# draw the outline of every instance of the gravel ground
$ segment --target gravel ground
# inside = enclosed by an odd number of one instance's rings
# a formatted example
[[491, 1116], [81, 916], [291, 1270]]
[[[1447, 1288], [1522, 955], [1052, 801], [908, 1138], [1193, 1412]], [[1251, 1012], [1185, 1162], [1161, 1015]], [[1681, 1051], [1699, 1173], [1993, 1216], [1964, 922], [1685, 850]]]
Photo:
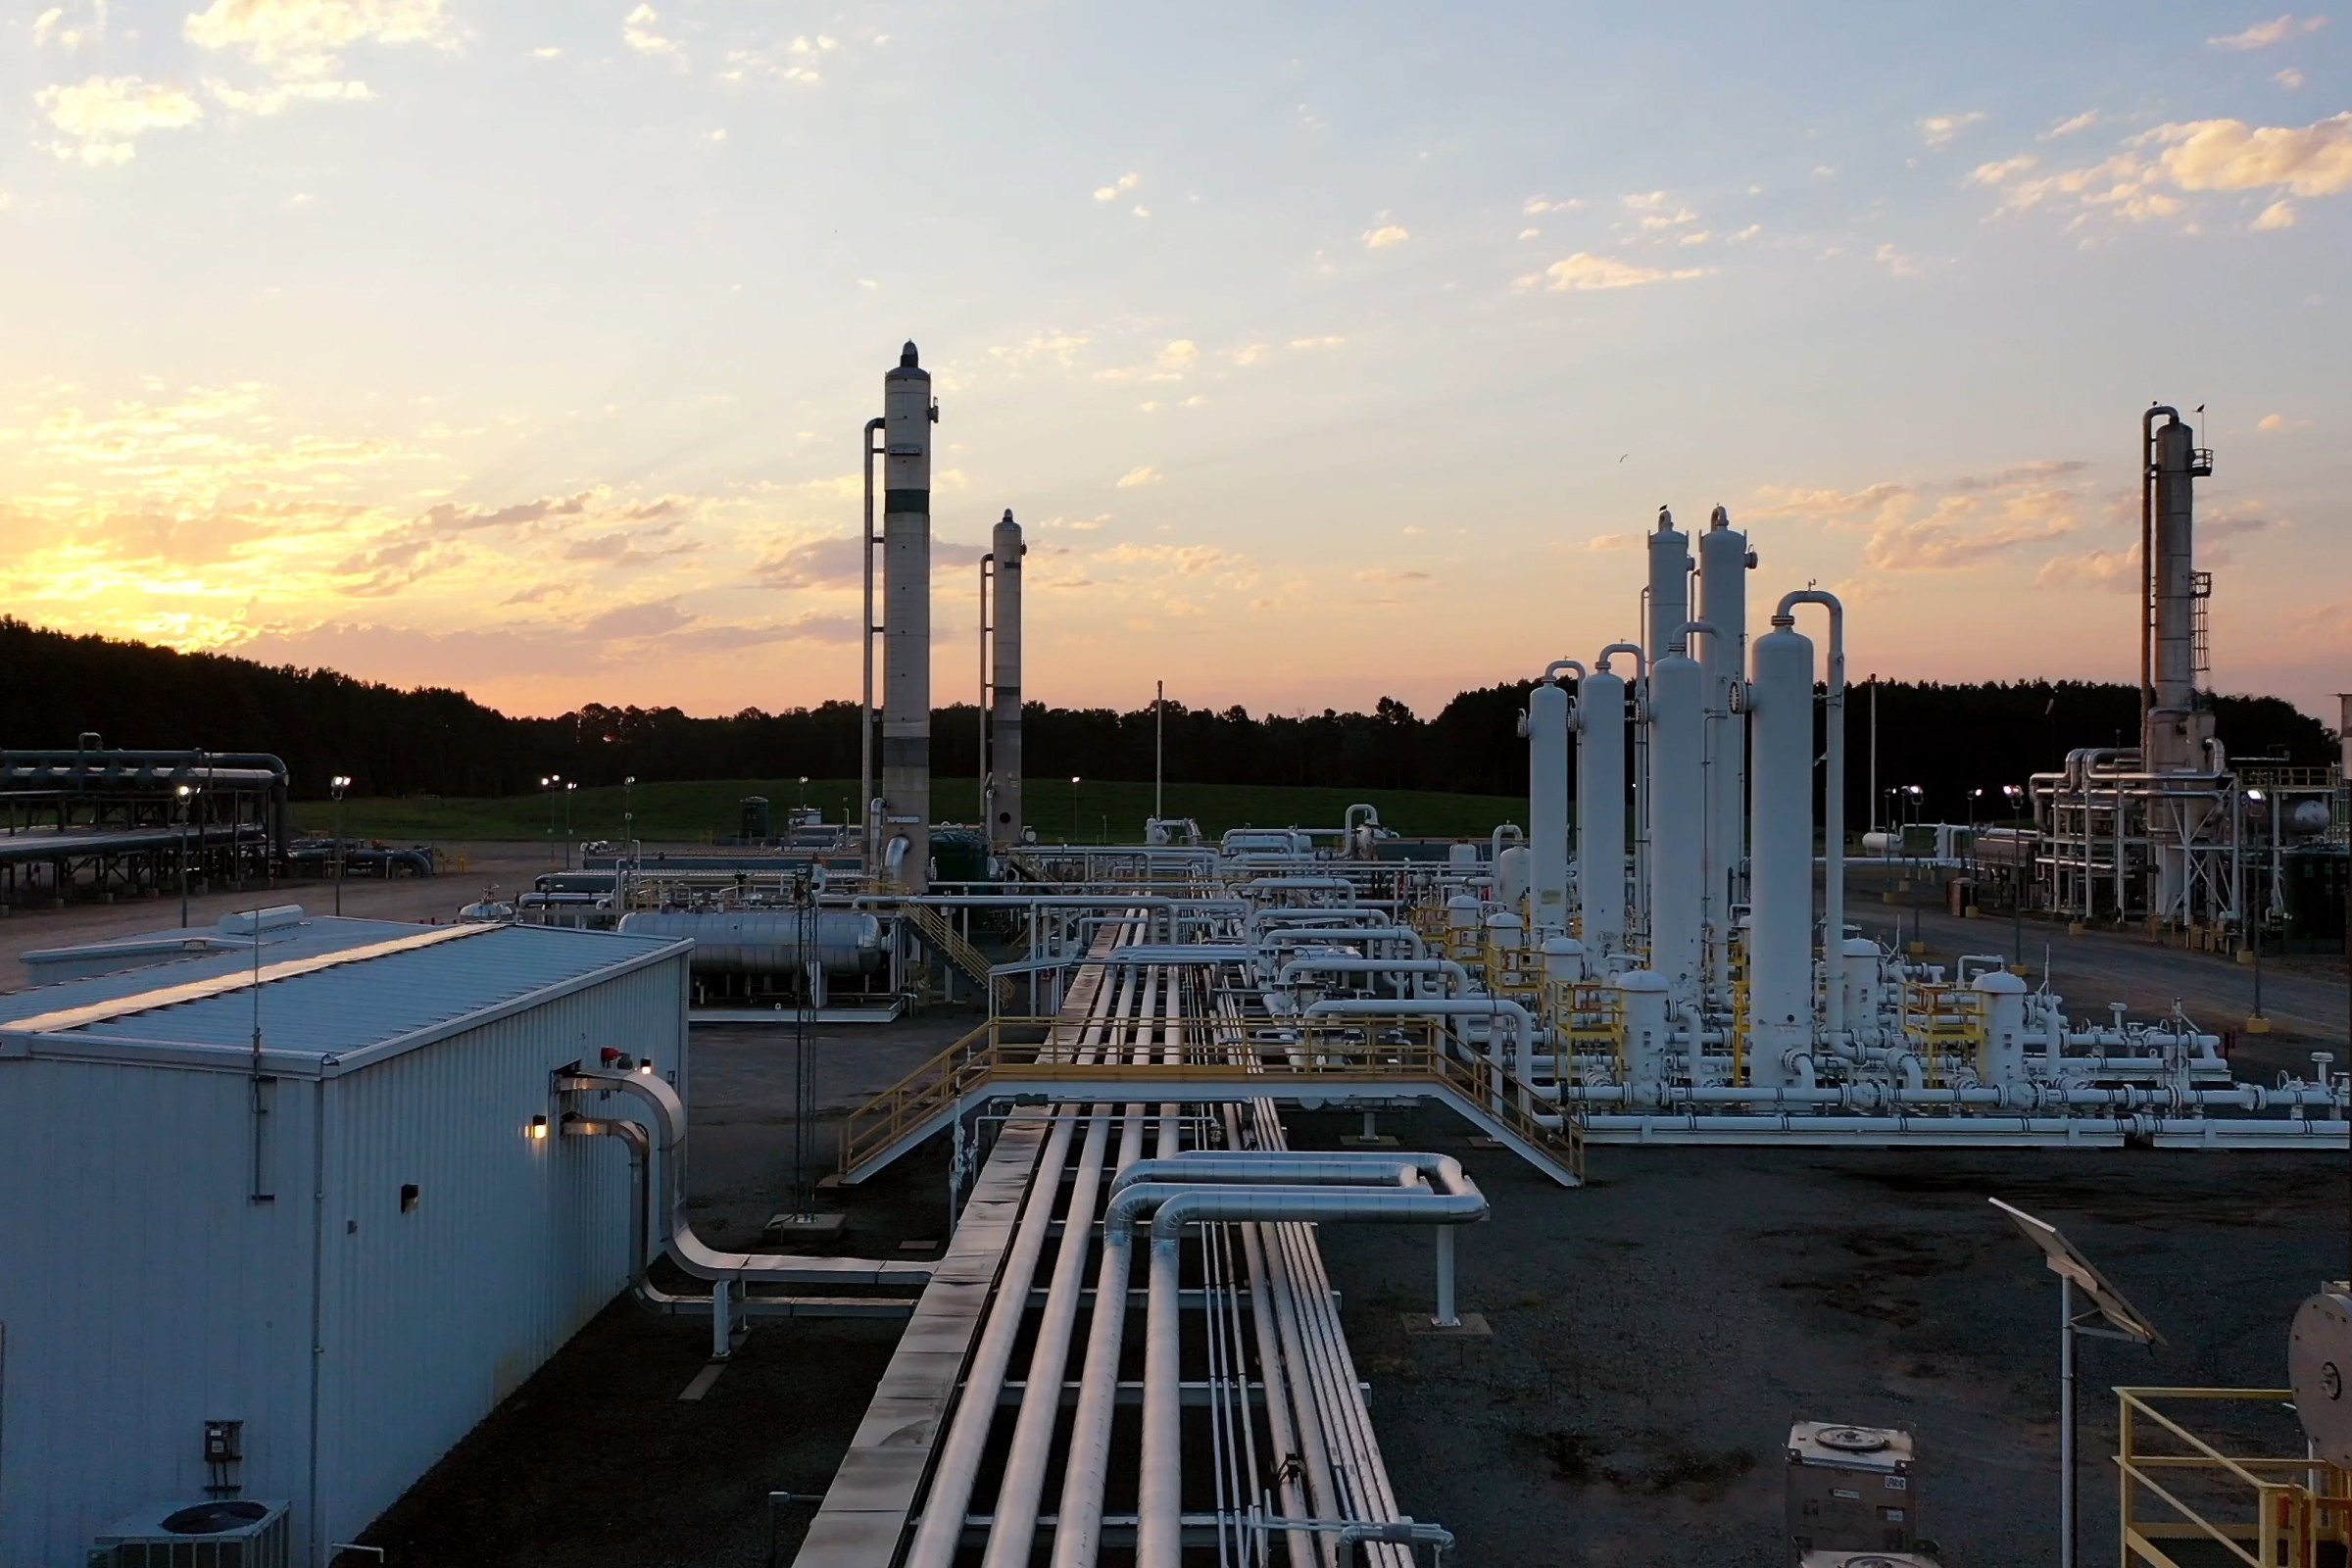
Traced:
[[[1767, 1566], [1783, 1562], [1783, 1444], [1791, 1422], [1810, 1419], [1903, 1427], [1916, 1435], [1924, 1530], [1956, 1568], [2051, 1560], [2057, 1483], [2057, 1281], [1985, 1200], [1997, 1195], [2062, 1227], [2168, 1335], [2167, 1348], [2084, 1342], [2081, 1483], [2084, 1560], [2106, 1560], [2114, 1537], [2114, 1384], [2282, 1386], [2286, 1328], [2296, 1303], [2346, 1262], [2346, 1170], [2338, 1157], [2223, 1153], [1594, 1150], [1589, 1189], [1562, 1193], [1503, 1152], [1468, 1149], [1461, 1127], [1433, 1111], [1388, 1126], [1409, 1146], [1457, 1150], [1494, 1203], [1493, 1218], [1460, 1241], [1460, 1306], [1488, 1314], [1494, 1336], [1485, 1344], [1407, 1338], [1400, 1313], [1428, 1309], [1431, 1258], [1425, 1234], [1325, 1226], [1322, 1238], [1402, 1510], [1455, 1530], [1466, 1562]], [[1296, 1146], [1334, 1147], [1347, 1118], [1297, 1117]], [[2296, 1451], [2291, 1425], [2268, 1433], [2275, 1452]]]

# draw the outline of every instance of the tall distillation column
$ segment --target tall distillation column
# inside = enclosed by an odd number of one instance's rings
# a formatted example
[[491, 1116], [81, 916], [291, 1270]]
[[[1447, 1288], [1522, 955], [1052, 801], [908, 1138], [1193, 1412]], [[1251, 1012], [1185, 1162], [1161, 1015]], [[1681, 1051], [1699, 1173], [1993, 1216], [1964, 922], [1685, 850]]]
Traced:
[[1703, 751], [1703, 668], [1686, 650], [1688, 631], [1679, 626], [1664, 656], [1651, 663], [1648, 673], [1648, 801], [1651, 828], [1648, 863], [1649, 968], [1665, 980], [1676, 1006], [1701, 1001], [1704, 984], [1704, 903], [1701, 849], [1704, 828]]
[[1570, 704], [1567, 693], [1549, 673], [1531, 690], [1527, 714], [1527, 733], [1530, 749], [1530, 847], [1529, 929], [1553, 936], [1568, 932], [1568, 773]]
[[[1637, 720], [1642, 718], [1649, 698], [1648, 673], [1667, 652], [1690, 615], [1690, 538], [1676, 526], [1669, 507], [1660, 506], [1654, 530], [1647, 538], [1646, 620], [1642, 630], [1646, 668], [1635, 697]], [[1659, 827], [1650, 782], [1655, 769], [1647, 754], [1652, 732], [1647, 723], [1636, 723], [1635, 797], [1631, 836], [1634, 855], [1634, 907], [1630, 913], [1629, 926], [1643, 932], [1654, 932], [1656, 918], [1649, 903], [1653, 879], [1651, 861]]]
[[994, 529], [992, 544], [995, 589], [991, 659], [993, 701], [989, 838], [993, 848], [1006, 852], [1020, 845], [1024, 826], [1022, 796], [1022, 560], [1025, 553], [1022, 531], [1008, 509]]
[[1746, 705], [1754, 717], [1750, 916], [1747, 941], [1749, 1036], [1746, 1070], [1751, 1084], [1785, 1088], [1791, 1080], [1788, 1059], [1811, 1048], [1814, 1016], [1814, 757], [1813, 642], [1793, 629], [1792, 617], [1775, 616], [1773, 629], [1752, 645], [1753, 676]]
[[1604, 956], [1626, 951], [1626, 830], [1625, 808], [1626, 681], [1610, 669], [1609, 655], [1603, 653], [1594, 671], [1580, 680], [1574, 717], [1577, 733], [1577, 887], [1582, 942], [1595, 968]]
[[1715, 507], [1708, 530], [1698, 537], [1700, 618], [1719, 629], [1706, 639], [1703, 654], [1708, 740], [1705, 867], [1708, 904], [1715, 915], [1718, 938], [1710, 958], [1710, 982], [1719, 988], [1729, 983], [1731, 907], [1745, 899], [1746, 719], [1730, 699], [1741, 677], [1746, 646], [1746, 573], [1756, 564], [1745, 533], [1731, 527], [1727, 510]]
[[884, 520], [885, 687], [880, 817], [873, 840], [882, 848], [878, 879], [909, 894], [926, 891], [929, 865], [931, 650], [930, 602], [930, 426], [936, 417], [928, 373], [919, 368], [916, 345], [907, 342], [900, 363], [885, 377], [885, 494]]
[[[2144, 418], [2148, 526], [2144, 564], [2142, 768], [2153, 774], [2200, 774], [2213, 772], [2214, 714], [2200, 700], [2197, 687], [2199, 582], [2193, 560], [2193, 479], [2210, 473], [2210, 455], [2195, 448], [2194, 431], [2170, 409], [2152, 409]], [[2152, 799], [2148, 824], [2156, 882], [2149, 899], [2149, 914], [2162, 921], [2194, 919], [2188, 843], [2195, 840], [2219, 807], [2210, 801], [2172, 795]], [[2158, 414], [2168, 416], [2162, 425], [2153, 424]]]

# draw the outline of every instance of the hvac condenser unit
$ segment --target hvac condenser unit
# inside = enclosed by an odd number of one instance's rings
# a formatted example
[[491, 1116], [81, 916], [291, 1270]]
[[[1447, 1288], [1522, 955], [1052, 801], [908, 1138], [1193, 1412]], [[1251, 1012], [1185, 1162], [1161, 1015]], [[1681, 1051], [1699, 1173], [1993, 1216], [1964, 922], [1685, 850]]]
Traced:
[[194, 1503], [158, 1505], [127, 1516], [97, 1537], [88, 1557], [88, 1568], [290, 1568], [293, 1559], [288, 1502], [240, 1499], [212, 1499]]
[[1787, 1508], [1790, 1562], [1810, 1568], [1816, 1554], [1834, 1562], [1846, 1554], [1865, 1564], [1872, 1553], [1899, 1555], [1911, 1551], [1916, 1544], [1918, 1499], [1912, 1439], [1904, 1432], [1833, 1423], [1806, 1422], [1793, 1425], [1787, 1446]]
[[1941, 1568], [1936, 1559], [1908, 1553], [1819, 1551], [1803, 1555], [1801, 1568]]

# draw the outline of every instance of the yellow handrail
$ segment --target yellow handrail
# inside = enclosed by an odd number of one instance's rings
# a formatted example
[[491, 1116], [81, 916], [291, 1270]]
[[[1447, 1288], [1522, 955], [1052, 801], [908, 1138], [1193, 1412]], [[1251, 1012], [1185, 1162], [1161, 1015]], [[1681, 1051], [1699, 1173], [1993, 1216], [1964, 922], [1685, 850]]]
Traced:
[[[2309, 1568], [2321, 1542], [2352, 1545], [2352, 1490], [2345, 1471], [2315, 1457], [2227, 1454], [2158, 1408], [2155, 1401], [2239, 1401], [2275, 1409], [2293, 1397], [2289, 1390], [2264, 1389], [2119, 1388], [2119, 1511], [2123, 1559], [2171, 1568], [2178, 1564], [2164, 1544], [2208, 1542], [2249, 1568]], [[2149, 1427], [2186, 1452], [2148, 1451]], [[2142, 1513], [2141, 1504], [2151, 1497], [2165, 1504], [2165, 1512]], [[2193, 1488], [2205, 1495], [2194, 1499], [2182, 1494]]]

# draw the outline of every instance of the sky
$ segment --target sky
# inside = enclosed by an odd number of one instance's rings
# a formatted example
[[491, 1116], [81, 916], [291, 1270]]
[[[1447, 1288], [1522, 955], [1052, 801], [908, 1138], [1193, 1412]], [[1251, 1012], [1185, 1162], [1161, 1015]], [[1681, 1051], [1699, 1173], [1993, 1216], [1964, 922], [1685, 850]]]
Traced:
[[34, 622], [467, 691], [511, 712], [556, 713], [589, 701], [725, 712], [857, 696], [860, 433], [907, 338], [936, 377], [935, 699], [974, 687], [977, 558], [1005, 508], [1028, 528], [1027, 694], [1052, 705], [1141, 707], [1159, 678], [1185, 703], [1295, 711], [1399, 698], [1419, 709], [1636, 634], [1644, 533], [1662, 504], [1694, 528], [1720, 504], [1752, 535], [1755, 629], [1782, 591], [1819, 584], [1846, 600], [1851, 670], [1908, 679], [2134, 678], [2138, 411], [2177, 404], [2218, 456], [2198, 500], [2218, 689], [2281, 695], [2322, 715], [2352, 681], [2352, 19], [2231, 4], [1100, 4], [969, 0], [835, 7], [727, 0], [0, 0], [0, 608]]

